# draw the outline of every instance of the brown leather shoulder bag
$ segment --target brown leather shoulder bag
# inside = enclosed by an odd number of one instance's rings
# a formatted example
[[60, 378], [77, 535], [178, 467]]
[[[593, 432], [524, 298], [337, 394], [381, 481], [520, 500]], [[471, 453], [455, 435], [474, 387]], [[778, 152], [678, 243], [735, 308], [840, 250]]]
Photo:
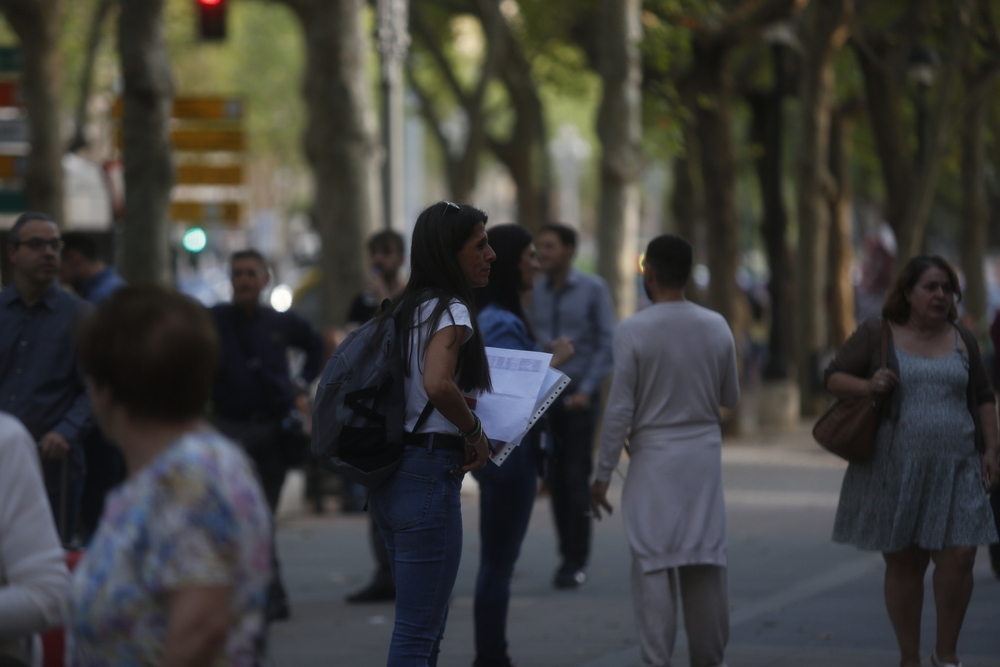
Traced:
[[[881, 413], [886, 395], [873, 395], [837, 399], [826, 412], [822, 415], [813, 428], [813, 436], [820, 445], [832, 453], [850, 462], [860, 462], [870, 459], [874, 453], [875, 443]], [[888, 322], [883, 318], [881, 322], [881, 369], [886, 370], [888, 346]]]

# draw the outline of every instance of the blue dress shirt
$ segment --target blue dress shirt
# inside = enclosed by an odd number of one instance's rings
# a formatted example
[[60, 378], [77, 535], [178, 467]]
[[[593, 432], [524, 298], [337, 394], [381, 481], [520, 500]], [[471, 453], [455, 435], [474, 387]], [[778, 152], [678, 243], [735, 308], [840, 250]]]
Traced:
[[603, 280], [596, 276], [581, 273], [571, 268], [563, 288], [556, 292], [547, 276], [537, 280], [532, 293], [531, 320], [539, 340], [545, 345], [562, 336], [572, 338], [575, 352], [573, 358], [559, 368], [573, 380], [566, 395], [574, 393], [596, 394], [612, 367], [612, 339], [615, 322], [615, 317], [609, 292]]
[[83, 373], [77, 361], [76, 335], [80, 320], [90, 309], [89, 304], [54, 285], [45, 297], [29, 307], [23, 300], [14, 283], [0, 291], [0, 410], [8, 412], [18, 418], [37, 442], [44, 434], [54, 431], [59, 433], [71, 444], [75, 443], [81, 430], [91, 422], [91, 409], [86, 393]]
[[287, 348], [296, 348], [305, 353], [305, 360], [300, 374], [302, 381], [310, 382], [317, 376], [324, 358], [324, 346], [321, 336], [302, 318], [291, 312], [282, 313], [261, 304], [251, 317], [242, 309], [232, 304], [219, 304], [210, 309], [218, 331], [221, 347], [221, 362], [213, 390], [213, 408], [219, 416], [240, 419], [262, 417], [281, 419], [287, 416], [294, 406], [295, 394], [290, 375]]
[[114, 292], [128, 284], [117, 272], [113, 267], [108, 267], [83, 282], [79, 291], [81, 297], [91, 303], [97, 303], [111, 296]]

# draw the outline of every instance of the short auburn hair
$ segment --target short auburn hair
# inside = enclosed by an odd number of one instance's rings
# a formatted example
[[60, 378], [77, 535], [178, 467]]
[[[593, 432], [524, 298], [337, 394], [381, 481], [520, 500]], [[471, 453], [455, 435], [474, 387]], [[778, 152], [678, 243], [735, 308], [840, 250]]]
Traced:
[[85, 373], [95, 385], [109, 389], [117, 402], [122, 404], [133, 416], [161, 421], [181, 421], [204, 415], [219, 360], [219, 344], [214, 325], [205, 308], [193, 300], [172, 290], [155, 285], [125, 286], [99, 305], [83, 325], [80, 336], [80, 356]]
[[909, 260], [893, 281], [887, 293], [882, 310], [882, 316], [893, 323], [902, 324], [908, 320], [910, 315], [910, 304], [906, 295], [912, 291], [926, 271], [933, 268], [940, 269], [947, 275], [954, 298], [948, 312], [948, 321], [955, 322], [958, 318], [957, 303], [961, 301], [962, 295], [959, 279], [956, 271], [948, 261], [938, 255], [918, 255]]

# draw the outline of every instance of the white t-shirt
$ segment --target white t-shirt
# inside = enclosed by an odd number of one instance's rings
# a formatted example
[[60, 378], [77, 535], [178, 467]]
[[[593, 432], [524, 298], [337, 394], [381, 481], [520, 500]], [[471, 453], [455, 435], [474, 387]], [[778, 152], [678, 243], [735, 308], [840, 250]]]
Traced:
[[[426, 346], [435, 333], [447, 327], [457, 325], [461, 327], [461, 344], [467, 343], [473, 336], [472, 320], [468, 308], [457, 300], [453, 300], [448, 309], [441, 314], [438, 322], [424, 324], [421, 328], [421, 347], [417, 347], [418, 335], [418, 323], [422, 322], [430, 316], [439, 299], [434, 298], [424, 302], [415, 312], [410, 341], [410, 375], [405, 378], [406, 406], [405, 430], [411, 433], [420, 414], [429, 400], [423, 382], [425, 355]], [[435, 409], [434, 409], [416, 433], [442, 433], [452, 435], [458, 434], [456, 427]], [[470, 408], [474, 409], [479, 392], [462, 392]]]

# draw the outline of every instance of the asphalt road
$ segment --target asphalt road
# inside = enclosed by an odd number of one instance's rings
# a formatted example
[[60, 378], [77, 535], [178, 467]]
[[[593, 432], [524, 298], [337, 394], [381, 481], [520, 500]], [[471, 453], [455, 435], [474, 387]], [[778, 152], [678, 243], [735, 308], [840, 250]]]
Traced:
[[[763, 435], [726, 443], [723, 458], [729, 529], [731, 636], [728, 658], [730, 667], [888, 667], [898, 664], [895, 642], [882, 602], [882, 562], [880, 556], [833, 544], [829, 538], [844, 465], [814, 446], [805, 427], [790, 433]], [[548, 499], [539, 497], [515, 576], [508, 634], [512, 656], [519, 667], [629, 667], [640, 664], [633, 624], [629, 582], [629, 557], [619, 513], [596, 525], [588, 582], [576, 591], [557, 591], [549, 584], [557, 561]], [[391, 604], [347, 605], [342, 599], [367, 582], [372, 566], [367, 539], [367, 517], [331, 512], [322, 517], [303, 516], [283, 521], [279, 530], [279, 547], [293, 609], [292, 620], [275, 626], [271, 633], [271, 664], [275, 667], [325, 666], [376, 667], [383, 665], [394, 619]], [[464, 552], [439, 663], [439, 667], [468, 667], [473, 661], [472, 598], [478, 553], [476, 484], [470, 478], [463, 500], [465, 532]], [[984, 548], [975, 567], [976, 586], [959, 647], [964, 667], [1000, 667], [1000, 582], [992, 575]], [[923, 622], [923, 654], [929, 655], [934, 635], [933, 601], [928, 585]], [[688, 665], [681, 628], [674, 665]], [[612, 503], [618, 506], [619, 478], [611, 486]]]

